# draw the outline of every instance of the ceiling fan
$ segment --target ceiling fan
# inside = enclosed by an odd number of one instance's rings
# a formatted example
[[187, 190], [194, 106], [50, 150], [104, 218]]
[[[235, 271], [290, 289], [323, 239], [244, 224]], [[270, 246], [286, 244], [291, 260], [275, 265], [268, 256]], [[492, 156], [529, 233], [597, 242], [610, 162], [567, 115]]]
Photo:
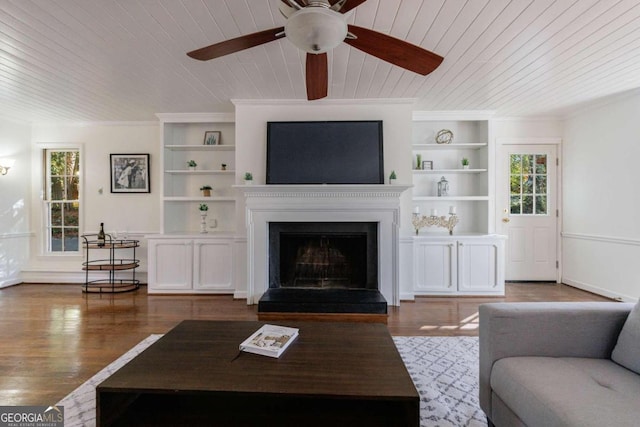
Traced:
[[285, 26], [257, 32], [204, 47], [187, 53], [192, 58], [204, 61], [213, 59], [286, 37], [297, 47], [306, 52], [306, 84], [308, 101], [326, 97], [328, 90], [328, 75], [327, 52], [344, 42], [364, 52], [390, 63], [422, 75], [427, 75], [436, 69], [444, 59], [439, 55], [406, 42], [372, 30], [347, 24], [347, 13], [367, 0], [281, 0], [279, 4], [280, 11], [287, 20]]

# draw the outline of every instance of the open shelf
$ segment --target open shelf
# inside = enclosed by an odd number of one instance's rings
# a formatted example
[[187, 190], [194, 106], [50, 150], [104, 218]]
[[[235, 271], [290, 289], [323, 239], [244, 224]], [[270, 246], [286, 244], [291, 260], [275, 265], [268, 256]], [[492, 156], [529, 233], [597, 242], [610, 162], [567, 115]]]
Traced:
[[487, 147], [488, 143], [461, 143], [443, 144], [430, 143], [426, 144], [413, 144], [413, 150], [456, 150], [479, 149]]
[[165, 145], [164, 147], [169, 150], [174, 151], [235, 151], [235, 145], [205, 145], [201, 144], [199, 145]]
[[174, 197], [166, 197], [162, 199], [166, 202], [235, 202], [237, 198], [233, 197], [218, 196], [206, 197], [201, 196], [199, 197], [176, 196]]
[[412, 201], [488, 201], [490, 196], [448, 196], [444, 197], [432, 196], [415, 196]]
[[169, 174], [180, 175], [235, 175], [236, 170], [178, 170], [165, 170], [165, 173]]
[[412, 173], [421, 174], [441, 174], [445, 173], [450, 174], [472, 174], [483, 173], [489, 171], [486, 169], [432, 169], [434, 170], [426, 169], [414, 169]]

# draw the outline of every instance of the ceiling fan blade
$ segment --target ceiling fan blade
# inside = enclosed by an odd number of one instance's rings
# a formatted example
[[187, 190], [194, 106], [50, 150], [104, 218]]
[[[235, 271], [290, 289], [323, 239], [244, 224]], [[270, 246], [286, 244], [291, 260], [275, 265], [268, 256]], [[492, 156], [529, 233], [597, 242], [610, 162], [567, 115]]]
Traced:
[[209, 60], [220, 57], [246, 49], [270, 42], [284, 37], [284, 27], [279, 27], [250, 34], [218, 43], [186, 53], [189, 57], [203, 61]]
[[[338, 12], [345, 13], [355, 8], [366, 1], [367, 0], [346, 0], [346, 2]], [[341, 0], [329, 0], [332, 6], [340, 1]]]
[[356, 39], [345, 39], [344, 42], [358, 49], [378, 58], [398, 66], [422, 75], [426, 75], [432, 72], [440, 65], [444, 58], [434, 53], [399, 39], [368, 29], [352, 25], [348, 25], [348, 31], [356, 36]]
[[328, 93], [328, 68], [327, 53], [315, 54], [307, 53], [306, 60], [306, 80], [307, 96], [308, 100], [316, 100], [326, 97]]

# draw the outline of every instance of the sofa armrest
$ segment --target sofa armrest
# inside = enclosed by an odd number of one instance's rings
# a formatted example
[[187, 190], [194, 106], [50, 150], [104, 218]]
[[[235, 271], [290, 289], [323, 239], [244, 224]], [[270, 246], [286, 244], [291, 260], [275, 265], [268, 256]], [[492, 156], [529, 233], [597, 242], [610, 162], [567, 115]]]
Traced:
[[479, 356], [480, 406], [491, 420], [491, 388], [490, 384], [491, 370], [496, 361], [506, 357], [529, 356], [609, 358], [622, 328], [634, 304], [610, 302], [545, 302], [541, 303], [494, 303], [479, 305]]

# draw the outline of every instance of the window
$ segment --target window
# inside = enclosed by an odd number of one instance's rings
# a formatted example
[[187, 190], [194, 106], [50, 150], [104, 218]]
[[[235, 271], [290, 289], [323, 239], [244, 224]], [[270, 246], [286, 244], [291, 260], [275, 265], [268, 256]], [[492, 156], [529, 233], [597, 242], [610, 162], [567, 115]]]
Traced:
[[80, 194], [79, 187], [80, 154], [79, 150], [53, 150], [45, 150], [45, 219], [46, 252], [52, 253], [79, 252], [79, 230]]
[[547, 201], [548, 197], [547, 184], [547, 163], [548, 159], [546, 154], [510, 154], [510, 215], [547, 215]]

